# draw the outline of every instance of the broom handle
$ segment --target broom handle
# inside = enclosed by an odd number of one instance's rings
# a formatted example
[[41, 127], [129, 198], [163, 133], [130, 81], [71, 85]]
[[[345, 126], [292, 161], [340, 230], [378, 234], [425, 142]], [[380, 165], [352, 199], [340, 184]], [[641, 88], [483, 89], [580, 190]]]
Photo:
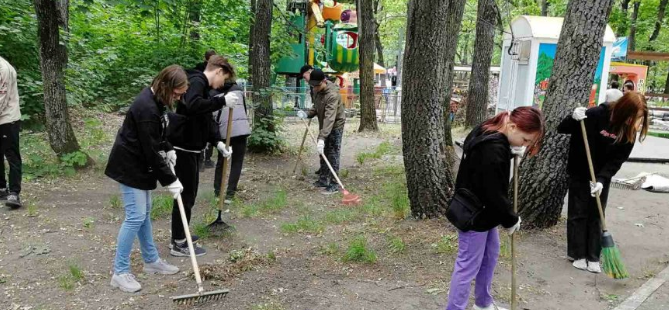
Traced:
[[[596, 184], [596, 179], [589, 146], [585, 124], [583, 119], [580, 123], [584, 143], [588, 162], [590, 175], [591, 177], [591, 181]], [[606, 225], [600, 198], [599, 193], [596, 193], [596, 200], [599, 213], [601, 221], [602, 229], [605, 233], [607, 230]]]
[[177, 201], [181, 218], [185, 233], [189, 250], [190, 257], [194, 273], [198, 287], [198, 293], [203, 293], [203, 287], [198, 264], [196, 258], [195, 254], [191, 235], [189, 229], [188, 222], [186, 217], [182, 199], [180, 193], [177, 197]]
[[297, 167], [300, 161], [301, 154], [303, 150], [303, 149], [306, 139], [312, 119], [309, 119], [307, 126], [307, 127], [305, 130], [301, 144], [299, 150], [296, 162], [293, 170], [293, 174], [295, 174]]
[[[512, 281], [511, 290], [511, 310], [516, 310], [518, 305], [517, 302], [517, 289], [516, 266], [516, 252], [515, 243], [516, 235], [515, 233], [511, 235], [511, 248], [512, 276], [511, 283]], [[513, 176], [514, 180], [513, 185], [513, 210], [516, 215], [518, 211], [518, 195], [519, 173], [519, 167], [518, 163], [519, 159], [519, 155], [515, 155], [513, 160], [514, 168], [514, 172]]]
[[[223, 161], [221, 175], [221, 186], [219, 192], [218, 210], [219, 212], [223, 210], [224, 198], [224, 189], [227, 193], [226, 186], [227, 180], [226, 176], [228, 163], [228, 158], [223, 157]], [[228, 121], [226, 131], [226, 148], [230, 148], [230, 143], [232, 131], [232, 126], [233, 108], [229, 106]]]
[[[319, 153], [319, 154], [323, 159], [338, 183], [342, 190], [346, 190], [344, 186], [325, 155]], [[310, 136], [314, 142], [315, 143], [317, 144], [317, 140], [309, 129], [309, 127], [307, 127], [307, 131]], [[307, 126], [308, 126], [306, 123], [302, 118], [302, 122]]]

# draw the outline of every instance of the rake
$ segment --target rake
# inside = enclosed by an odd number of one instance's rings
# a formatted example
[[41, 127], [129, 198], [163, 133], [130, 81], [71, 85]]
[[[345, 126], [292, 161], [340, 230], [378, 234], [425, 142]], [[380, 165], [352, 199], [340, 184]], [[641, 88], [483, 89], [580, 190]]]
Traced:
[[311, 124], [312, 119], [309, 119], [307, 126], [307, 127], [305, 130], [303, 137], [298, 153], [297, 159], [293, 170], [293, 174], [295, 174], [297, 168], [299, 163], [300, 163], [301, 156], [306, 138], [308, 134], [310, 124]]
[[[343, 197], [342, 202], [345, 205], [353, 205], [361, 203], [362, 201], [361, 197], [357, 195], [351, 193], [346, 190], [343, 184], [337, 174], [334, 170], [327, 158], [324, 154], [319, 154], [322, 158], [335, 178], [342, 190]], [[302, 122], [307, 126], [307, 131], [311, 138], [312, 138], [313, 142], [317, 144], [317, 139], [313, 135], [313, 134], [309, 129], [308, 125], [302, 118]]]
[[[607, 229], [604, 215], [599, 193], [595, 196], [603, 232], [602, 239], [602, 269], [608, 276], [614, 279], [624, 279], [629, 276], [622, 260], [620, 251], [615, 244], [611, 234]], [[580, 123], [588, 162], [591, 179], [593, 183], [597, 182], [594, 171], [584, 120], [581, 120]]]
[[[516, 232], [510, 236], [511, 254], [511, 269], [512, 273], [511, 282], [511, 310], [517, 310], [518, 308], [517, 292], [516, 261], [516, 246], [515, 248]], [[513, 205], [514, 213], [517, 214], [518, 212], [518, 195], [519, 173], [519, 155], [515, 155], [513, 159], [514, 170], [513, 175]]]
[[[224, 201], [224, 191], [226, 188], [227, 178], [226, 178], [228, 162], [228, 158], [224, 157], [222, 166], [221, 175], [221, 186], [219, 190], [219, 200], [217, 205], [218, 211], [217, 219], [213, 222], [208, 225], [208, 229], [214, 233], [228, 229], [230, 226], [222, 220], [222, 213]], [[233, 108], [229, 107], [228, 120], [226, 131], [226, 147], [229, 147], [231, 138], [232, 130], [232, 126]]]

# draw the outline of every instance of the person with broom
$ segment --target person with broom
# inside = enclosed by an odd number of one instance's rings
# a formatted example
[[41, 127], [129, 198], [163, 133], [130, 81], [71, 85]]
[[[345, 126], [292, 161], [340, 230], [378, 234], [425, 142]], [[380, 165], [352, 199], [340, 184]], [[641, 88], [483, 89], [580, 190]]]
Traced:
[[132, 103], [118, 132], [110, 154], [105, 174], [119, 183], [125, 210], [125, 218], [118, 233], [111, 285], [125, 292], [136, 292], [142, 288], [131, 273], [130, 264], [130, 255], [135, 238], [139, 238], [145, 273], [175, 274], [180, 270], [160, 258], [153, 239], [151, 217], [151, 191], [155, 189], [157, 181], [176, 197], [182, 192], [183, 186], [170, 167], [176, 160], [175, 152], [172, 147], [166, 140], [166, 133], [168, 121], [167, 110], [172, 108], [173, 104], [183, 96], [188, 88], [188, 78], [183, 69], [176, 64], [163, 69], [153, 81], [150, 87], [144, 88]]
[[[339, 171], [339, 166], [342, 140], [345, 122], [345, 112], [338, 86], [327, 80], [322, 70], [318, 69], [314, 69], [310, 74], [309, 84], [313, 87], [313, 91], [314, 105], [308, 112], [298, 111], [297, 116], [303, 119], [316, 117], [318, 118], [320, 131], [318, 136], [317, 145], [317, 150], [320, 155], [325, 154], [336, 173]], [[339, 186], [323, 159], [320, 159], [319, 180], [314, 183], [314, 187], [323, 188], [323, 194], [329, 195], [339, 191]]]
[[[234, 68], [226, 59], [218, 55], [212, 55], [209, 60], [205, 71], [189, 70], [187, 72], [190, 86], [184, 96], [184, 100], [178, 103], [176, 107], [176, 113], [186, 118], [182, 125], [170, 131], [169, 141], [174, 145], [177, 157], [175, 169], [177, 177], [183, 182], [184, 190], [182, 196], [186, 217], [190, 222], [191, 210], [195, 203], [199, 182], [199, 166], [202, 159], [201, 155], [208, 142], [213, 144], [224, 157], [231, 157], [232, 149], [225, 145], [220, 136], [218, 129], [211, 116], [213, 112], [221, 109], [228, 102], [235, 103], [239, 102], [234, 93], [212, 97], [209, 93], [211, 89], [221, 87], [227, 79], [234, 77]], [[172, 237], [170, 254], [179, 257], [189, 257], [189, 249], [186, 241], [185, 228], [182, 223], [176, 199], [173, 204], [172, 221]], [[197, 256], [206, 255], [206, 250], [196, 244], [194, 251]], [[197, 240], [198, 236], [193, 236], [193, 243]]]
[[[596, 273], [601, 273], [600, 258], [602, 247], [602, 228], [595, 197], [599, 193], [603, 213], [606, 206], [611, 180], [631, 154], [639, 130], [639, 142], [645, 139], [649, 123], [648, 110], [644, 96], [637, 92], [628, 92], [615, 102], [602, 104], [589, 109], [578, 107], [560, 123], [557, 129], [560, 134], [571, 134], [567, 168], [570, 178], [568, 198], [567, 241], [567, 254], [575, 268]], [[584, 120], [592, 159], [596, 183], [591, 181], [582, 132], [579, 123]]]
[[446, 218], [458, 228], [459, 244], [458, 253], [450, 283], [447, 310], [465, 310], [468, 304], [472, 280], [476, 279], [474, 310], [504, 310], [495, 305], [492, 294], [492, 280], [500, 249], [500, 243], [497, 226], [501, 226], [511, 235], [520, 228], [521, 218], [514, 213], [512, 204], [508, 197], [511, 162], [514, 155], [523, 156], [526, 152], [531, 156], [538, 153], [544, 133], [544, 117], [538, 109], [530, 107], [520, 107], [510, 112], [503, 112], [475, 127], [467, 137], [464, 143], [462, 159], [456, 181], [454, 198], [449, 205]]
[[[235, 93], [242, 102], [243, 110], [241, 107], [233, 109], [232, 128], [230, 147], [236, 150], [231, 157], [230, 173], [228, 180], [224, 202], [226, 204], [231, 204], [236, 192], [240, 178], [247, 145], [247, 138], [251, 133], [251, 129], [247, 113], [247, 108], [242, 88], [233, 81], [225, 83], [223, 87], [210, 91], [212, 97], [222, 94]], [[226, 139], [229, 112], [227, 107], [213, 113], [213, 117], [218, 126], [220, 134], [222, 139]], [[221, 173], [224, 157], [219, 151], [219, 154], [214, 175], [214, 189], [215, 197], [219, 197], [222, 185], [222, 177]]]

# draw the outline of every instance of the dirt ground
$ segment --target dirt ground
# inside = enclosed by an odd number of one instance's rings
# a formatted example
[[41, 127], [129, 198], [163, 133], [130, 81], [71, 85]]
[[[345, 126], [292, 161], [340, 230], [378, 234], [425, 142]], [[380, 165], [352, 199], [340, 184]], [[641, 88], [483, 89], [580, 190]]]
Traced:
[[[306, 164], [293, 175], [295, 155], [265, 156], [250, 155], [245, 163], [238, 200], [224, 215], [225, 220], [234, 226], [234, 230], [221, 236], [203, 236], [202, 244], [210, 253], [198, 259], [206, 273], [205, 289], [230, 289], [225, 300], [193, 307], [197, 309], [243, 309], [264, 310], [297, 309], [444, 309], [450, 275], [457, 250], [455, 230], [444, 220], [425, 220], [402, 219], [390, 205], [402, 204], [391, 200], [401, 165], [400, 125], [383, 125], [379, 134], [355, 134], [356, 123], [349, 122], [344, 139], [342, 167], [343, 180], [349, 189], [363, 197], [363, 206], [347, 207], [339, 203], [341, 196], [324, 196], [311, 188], [318, 159], [312, 146], [305, 151]], [[75, 177], [31, 182], [24, 185], [24, 198], [27, 206], [18, 210], [0, 209], [0, 309], [173, 309], [171, 296], [197, 292], [188, 259], [171, 257], [168, 248], [170, 214], [160, 214], [154, 221], [154, 236], [162, 258], [182, 268], [181, 273], [171, 276], [141, 274], [142, 260], [137, 249], [133, 252], [131, 265], [144, 289], [135, 294], [124, 293], [109, 286], [117, 232], [123, 219], [123, 210], [118, 201], [118, 185], [103, 175], [99, 167]], [[521, 309], [611, 309], [649, 278], [669, 264], [668, 230], [669, 206], [666, 194], [612, 189], [608, 209], [609, 224], [631, 275], [630, 279], [620, 281], [574, 269], [566, 259], [566, 229], [564, 220], [553, 228], [542, 231], [521, 231], [519, 276]], [[213, 168], [201, 174], [200, 194], [193, 221], [196, 231], [211, 220]], [[505, 241], [493, 286], [497, 300], [506, 305], [510, 291], [510, 268], [508, 247]], [[375, 263], [347, 262], [343, 259], [351, 243], [362, 236], [376, 255]], [[297, 150], [303, 131], [301, 124], [287, 121], [285, 134], [291, 150]], [[626, 164], [621, 173], [632, 175], [642, 171], [668, 171], [669, 166]], [[391, 146], [383, 156], [365, 160], [362, 165], [357, 160], [361, 152], [373, 152], [384, 140]], [[119, 118], [113, 118], [106, 125], [118, 124]], [[153, 196], [164, 194], [159, 189]]]

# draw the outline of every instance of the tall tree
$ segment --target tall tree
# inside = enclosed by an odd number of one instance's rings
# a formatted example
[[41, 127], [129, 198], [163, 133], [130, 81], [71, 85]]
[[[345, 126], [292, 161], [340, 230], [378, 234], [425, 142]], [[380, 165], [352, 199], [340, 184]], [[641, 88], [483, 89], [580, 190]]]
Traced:
[[622, 0], [621, 3], [621, 9], [623, 16], [623, 18], [620, 24], [618, 25], [616, 34], [618, 35], [616, 36], [626, 36], [629, 29], [629, 5], [632, 0]]
[[638, 17], [639, 9], [641, 2], [638, 0], [633, 3], [633, 10], [632, 14], [628, 40], [628, 50], [631, 51], [635, 51], [636, 45], [636, 41], [637, 21]]
[[189, 19], [191, 24], [190, 31], [190, 39], [193, 41], [198, 41], [200, 38], [199, 25], [201, 20], [201, 16], [202, 6], [203, 5], [202, 0], [190, 0], [188, 7], [188, 11]]
[[488, 91], [491, 61], [494, 47], [495, 31], [498, 16], [497, 7], [494, 0], [479, 0], [476, 29], [476, 37], [475, 41], [471, 75], [469, 86], [469, 92], [466, 114], [465, 126], [470, 128], [475, 126], [482, 122], [487, 118], [488, 97]]
[[548, 0], [541, 0], [541, 16], [548, 16], [548, 12], [549, 4]]
[[46, 126], [50, 144], [54, 152], [60, 156], [81, 150], [70, 124], [64, 77], [68, 60], [66, 44], [61, 43], [61, 30], [68, 31], [68, 15], [69, 0], [33, 0], [37, 19], [40, 63], [42, 73]]
[[568, 189], [566, 167], [568, 148], [568, 136], [556, 133], [557, 125], [576, 107], [587, 104], [602, 46], [607, 22], [614, 0], [573, 0], [569, 3], [559, 39], [552, 73], [543, 107], [543, 112], [546, 118], [546, 134], [541, 152], [537, 156], [523, 161], [520, 176], [520, 215], [529, 226], [543, 228], [555, 225], [560, 217], [565, 195]]
[[377, 53], [376, 63], [385, 68], [385, 64], [383, 52], [383, 47], [381, 39], [380, 30], [380, 26], [381, 24], [380, 19], [380, 15], [383, 10], [382, 6], [382, 2], [379, 0], [375, 0], [374, 7], [374, 12], [375, 20], [374, 18], [375, 26], [375, 45]]
[[444, 58], [446, 64], [444, 73], [446, 80], [445, 90], [446, 94], [443, 102], [444, 124], [444, 141], [448, 158], [452, 160], [447, 161], [450, 170], [450, 165], [456, 156], [453, 146], [453, 141], [451, 131], [451, 122], [448, 116], [450, 109], [450, 104], [453, 88], [455, 57], [457, 50], [458, 42], [467, 0], [451, 0], [449, 4], [446, 13], [447, 20], [444, 29], [450, 32], [446, 39]]
[[255, 20], [256, 4], [256, 0], [250, 0], [250, 11], [252, 12], [250, 15], [249, 25], [250, 29], [249, 31], [248, 54], [248, 70], [249, 74], [252, 71], [254, 55], [253, 54], [253, 44], [254, 42], [253, 37]]
[[664, 94], [669, 94], [669, 71], [668, 69], [667, 75], [666, 82], [665, 80]]
[[273, 7], [272, 0], [256, 0], [255, 6], [252, 37], [251, 38], [252, 42], [251, 47], [252, 51], [251, 68], [251, 79], [253, 87], [253, 102], [256, 107], [255, 117], [254, 121], [257, 126], [264, 126], [267, 131], [275, 134], [276, 129], [274, 125], [273, 116], [273, 109], [271, 100], [270, 85], [271, 66], [270, 57], [270, 39]]
[[[443, 0], [410, 0], [408, 8], [408, 14], [406, 42], [404, 58], [402, 102], [403, 106], [401, 114], [404, 162], [412, 214], [416, 218], [435, 217], [444, 214], [450, 192], [453, 186], [453, 176], [449, 168], [444, 140], [444, 107], [448, 78], [449, 65], [447, 55], [454, 55], [455, 44], [448, 44], [449, 39], [455, 35], [454, 30], [446, 27], [448, 23], [450, 10], [455, 1]], [[430, 82], [425, 82], [427, 76]]]
[[657, 12], [657, 17], [653, 31], [648, 41], [652, 41], [656, 40], [659, 35], [661, 28], [662, 24], [664, 21], [664, 19], [666, 8], [669, 2], [669, 0], [661, 0], [659, 4], [658, 13]]
[[361, 115], [359, 131], [377, 131], [378, 129], [374, 96], [374, 64], [375, 42], [375, 36], [376, 28], [374, 16], [374, 3], [370, 0], [357, 0], [357, 9], [359, 30], [359, 41], [360, 63], [359, 76], [360, 74], [360, 99]]

